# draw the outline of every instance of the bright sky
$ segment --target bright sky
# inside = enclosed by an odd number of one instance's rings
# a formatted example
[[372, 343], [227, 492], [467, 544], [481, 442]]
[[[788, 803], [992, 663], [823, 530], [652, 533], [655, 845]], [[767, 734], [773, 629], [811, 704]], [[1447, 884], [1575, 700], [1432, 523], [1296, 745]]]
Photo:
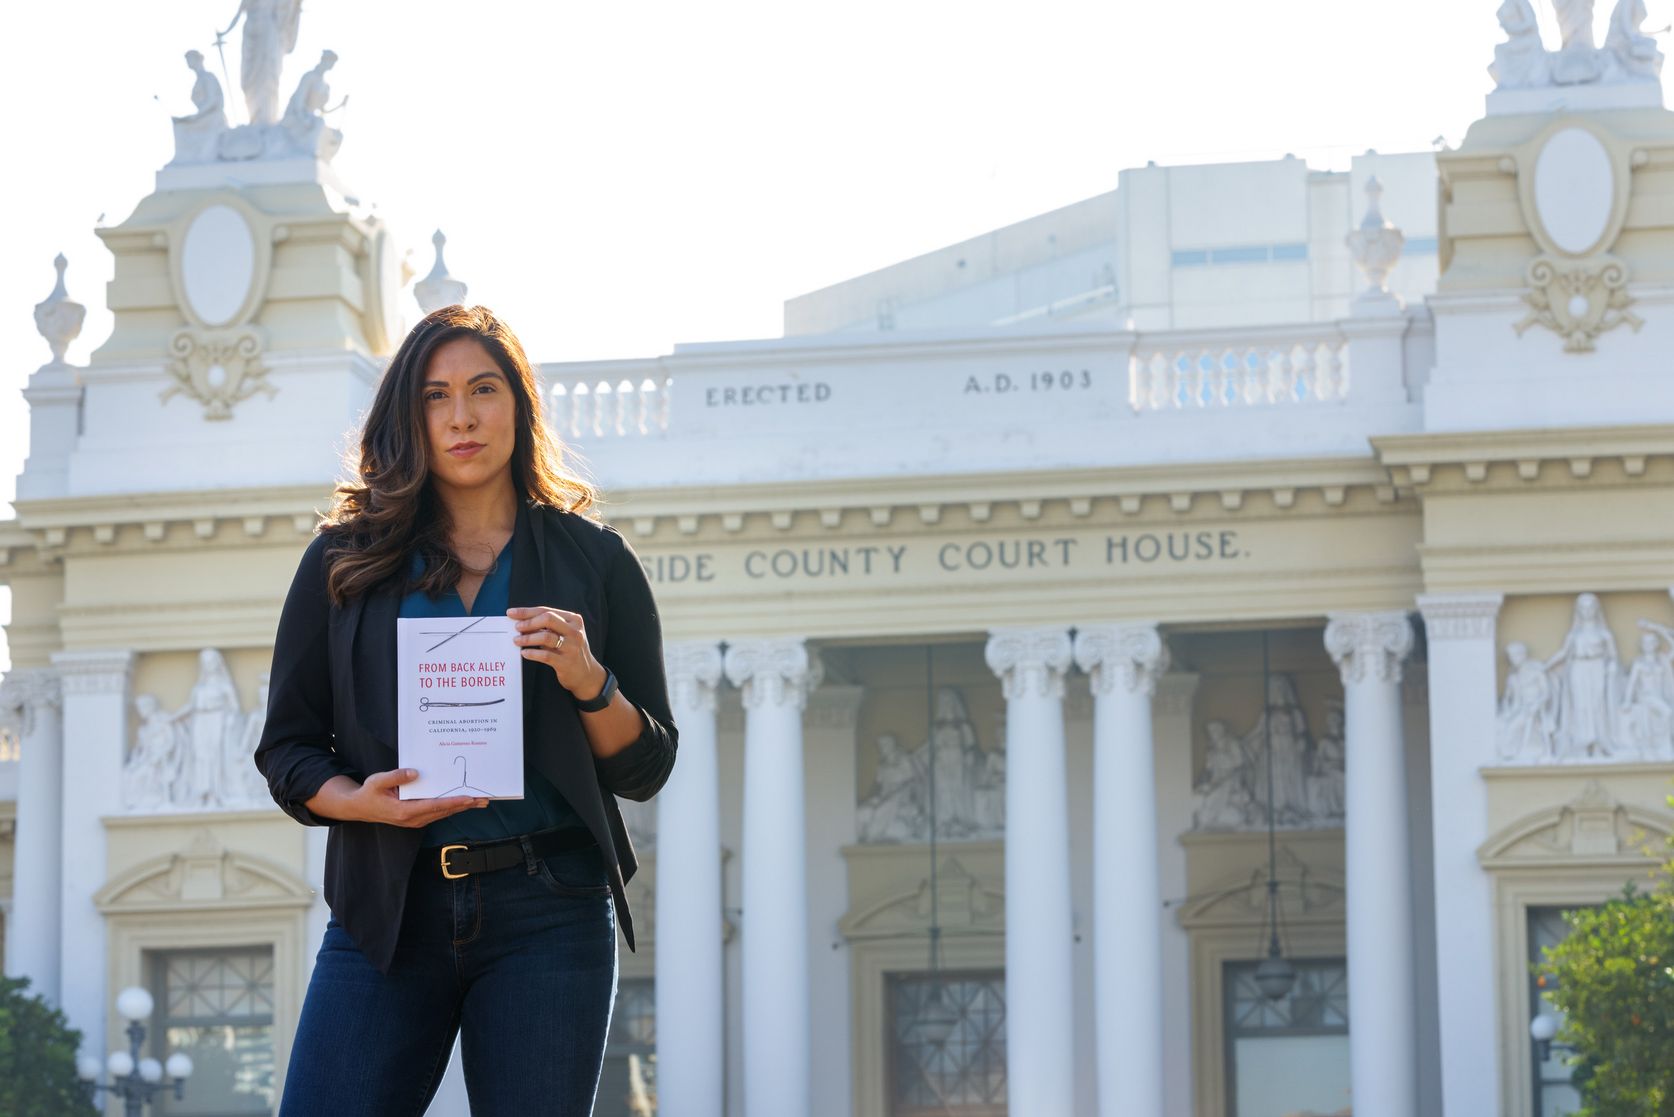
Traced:
[[[779, 335], [782, 300], [1112, 188], [1121, 169], [1142, 164], [1303, 156], [1317, 167], [1343, 167], [1354, 152], [1424, 150], [1438, 134], [1456, 142], [1481, 111], [1497, 29], [1494, 0], [1149, 0], [640, 0], [636, 3], [404, 0], [399, 4], [309, 0], [280, 98], [328, 46], [341, 58], [329, 77], [345, 139], [335, 165], [351, 187], [388, 217], [426, 273], [433, 229], [447, 232], [449, 269], [515, 327], [537, 361], [659, 355], [678, 342]], [[220, 74], [212, 37], [237, 11], [237, 0], [35, 0], [7, 10], [11, 46], [0, 80], [10, 135], [0, 296], [0, 517], [27, 449], [27, 411], [17, 391], [48, 354], [30, 311], [51, 290], [53, 255], [67, 254], [69, 291], [89, 312], [69, 360], [80, 364], [111, 329], [102, 301], [112, 262], [92, 228], [125, 219], [172, 153], [168, 115], [191, 111], [184, 51], [196, 47]], [[226, 46], [228, 108], [240, 119], [237, 31]], [[1667, 25], [1674, 0], [1649, 0], [1648, 29]], [[1535, 0], [1551, 46], [1557, 46], [1551, 0]], [[1613, 5], [1599, 2], [1599, 42]], [[0, 588], [0, 624], [9, 619], [9, 599]]]

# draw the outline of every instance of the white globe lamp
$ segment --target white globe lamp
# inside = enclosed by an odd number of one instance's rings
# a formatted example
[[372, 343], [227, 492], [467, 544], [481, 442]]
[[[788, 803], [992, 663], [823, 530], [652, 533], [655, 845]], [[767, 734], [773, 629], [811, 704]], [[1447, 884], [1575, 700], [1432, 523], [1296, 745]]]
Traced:
[[116, 1006], [119, 1013], [126, 1020], [136, 1022], [148, 1020], [152, 1014], [154, 1002], [150, 993], [142, 987], [131, 986], [122, 990], [117, 997]]

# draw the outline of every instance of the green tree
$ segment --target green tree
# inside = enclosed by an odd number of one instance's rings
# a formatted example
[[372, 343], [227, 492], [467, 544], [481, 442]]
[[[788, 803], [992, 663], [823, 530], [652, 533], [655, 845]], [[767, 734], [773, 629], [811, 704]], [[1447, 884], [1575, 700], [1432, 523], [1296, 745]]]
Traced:
[[40, 998], [27, 993], [28, 978], [0, 978], [0, 1113], [13, 1117], [92, 1117], [96, 1112], [83, 1084], [77, 1079], [75, 1063], [81, 1032], [69, 1027], [63, 1013]]
[[1560, 1039], [1575, 1049], [1573, 1081], [1583, 1097], [1585, 1117], [1674, 1117], [1674, 859], [1665, 865], [1648, 892], [1628, 886], [1622, 896], [1599, 907], [1565, 913], [1571, 933], [1536, 970], [1555, 987], [1548, 997], [1567, 1017]]

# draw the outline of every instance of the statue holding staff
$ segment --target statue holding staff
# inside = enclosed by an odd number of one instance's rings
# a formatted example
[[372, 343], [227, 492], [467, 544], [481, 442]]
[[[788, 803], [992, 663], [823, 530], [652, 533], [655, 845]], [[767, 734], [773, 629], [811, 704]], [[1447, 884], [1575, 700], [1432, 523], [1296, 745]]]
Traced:
[[244, 24], [241, 47], [240, 82], [249, 115], [249, 123], [255, 125], [273, 124], [279, 120], [279, 90], [283, 60], [296, 46], [301, 4], [300, 0], [240, 0], [238, 11], [227, 28], [217, 33], [215, 42], [218, 49], [242, 18]]

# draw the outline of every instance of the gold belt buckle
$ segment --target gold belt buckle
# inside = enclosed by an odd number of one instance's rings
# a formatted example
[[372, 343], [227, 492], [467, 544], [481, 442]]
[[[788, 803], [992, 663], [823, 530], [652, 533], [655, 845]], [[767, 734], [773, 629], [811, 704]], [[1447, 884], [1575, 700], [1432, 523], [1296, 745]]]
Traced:
[[465, 872], [455, 873], [449, 870], [448, 855], [451, 850], [467, 850], [469, 846], [462, 844], [451, 844], [443, 846], [440, 852], [440, 869], [445, 879], [462, 879], [471, 874]]

